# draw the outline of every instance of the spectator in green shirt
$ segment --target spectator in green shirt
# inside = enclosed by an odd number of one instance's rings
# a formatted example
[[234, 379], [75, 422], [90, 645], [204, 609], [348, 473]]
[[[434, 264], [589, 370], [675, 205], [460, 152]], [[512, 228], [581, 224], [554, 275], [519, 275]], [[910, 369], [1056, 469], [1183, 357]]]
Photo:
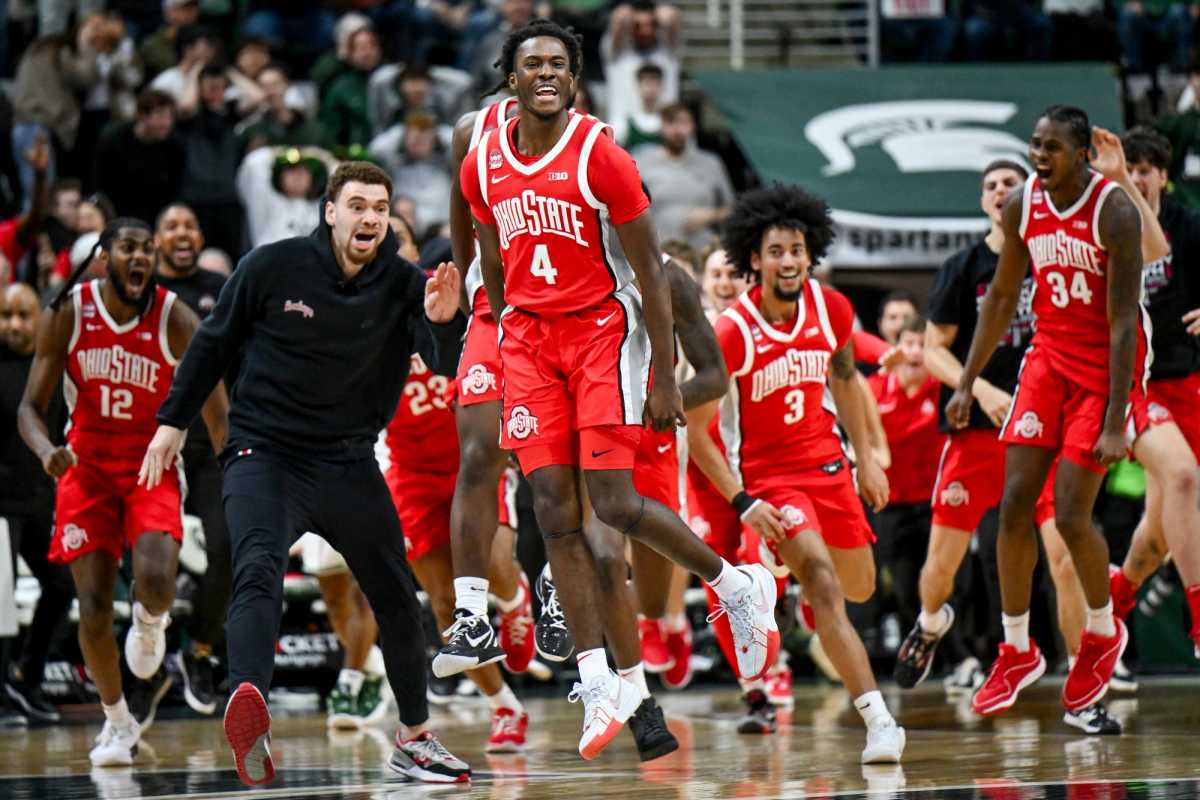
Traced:
[[371, 73], [380, 65], [382, 53], [378, 37], [373, 30], [363, 29], [355, 33], [350, 40], [348, 62], [351, 69], [333, 80], [321, 101], [319, 119], [329, 141], [336, 146], [366, 145], [371, 140], [371, 128], [368, 110], [368, 84]]

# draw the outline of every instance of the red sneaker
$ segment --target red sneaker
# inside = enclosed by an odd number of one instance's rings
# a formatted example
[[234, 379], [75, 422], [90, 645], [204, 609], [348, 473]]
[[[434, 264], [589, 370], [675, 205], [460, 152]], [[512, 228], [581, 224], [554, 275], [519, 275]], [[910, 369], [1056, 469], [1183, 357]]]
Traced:
[[793, 686], [793, 677], [789, 666], [780, 659], [765, 675], [766, 692], [769, 702], [777, 708], [790, 708], [794, 707]]
[[665, 672], [675, 666], [675, 662], [668, 649], [658, 620], [642, 619], [639, 623], [642, 659], [646, 673], [657, 674]]
[[270, 715], [266, 702], [258, 689], [248, 682], [242, 682], [230, 697], [224, 714], [224, 729], [227, 740], [233, 751], [237, 773], [241, 781], [247, 785], [258, 785], [267, 783], [274, 779], [275, 772], [269, 748], [270, 736]]
[[1110, 588], [1110, 593], [1113, 604], [1114, 613], [1120, 620], [1125, 620], [1136, 604], [1137, 598], [1137, 589], [1125, 575], [1121, 567], [1111, 564], [1109, 566]]
[[501, 615], [499, 636], [501, 648], [506, 652], [503, 664], [510, 672], [520, 673], [525, 671], [533, 657], [535, 644], [533, 634], [534, 619], [532, 615], [531, 594], [529, 583], [523, 571], [520, 575], [520, 582], [523, 592], [523, 601], [518, 607]]
[[491, 734], [485, 749], [489, 753], [519, 753], [524, 751], [528, 724], [528, 713], [522, 713], [518, 715], [513, 709], [505, 708], [500, 708], [493, 711], [491, 725]]
[[977, 714], [986, 715], [998, 713], [1011, 707], [1015, 702], [1020, 691], [1038, 680], [1045, 673], [1046, 661], [1036, 644], [1031, 638], [1029, 651], [1019, 652], [1011, 644], [1001, 643], [999, 647], [999, 655], [983, 685], [977, 690], [972, 699], [972, 708]]
[[682, 631], [668, 632], [665, 641], [666, 648], [674, 662], [671, 668], [660, 674], [660, 680], [667, 689], [680, 690], [690, 684], [693, 676], [691, 665], [692, 641], [692, 632], [689, 626], [685, 626]]
[[1064, 707], [1072, 713], [1094, 704], [1104, 696], [1116, 665], [1128, 642], [1128, 631], [1123, 621], [1114, 615], [1116, 634], [1110, 637], [1102, 637], [1085, 630], [1082, 635], [1079, 653], [1063, 687], [1062, 700]]

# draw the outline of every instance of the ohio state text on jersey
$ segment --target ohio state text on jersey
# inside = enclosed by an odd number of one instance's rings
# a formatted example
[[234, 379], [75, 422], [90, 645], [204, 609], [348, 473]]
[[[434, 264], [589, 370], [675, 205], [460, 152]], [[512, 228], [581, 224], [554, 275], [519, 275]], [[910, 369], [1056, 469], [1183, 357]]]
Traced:
[[78, 456], [105, 459], [130, 457], [139, 460], [158, 426], [155, 416], [169, 389], [177, 361], [170, 351], [166, 324], [177, 295], [158, 286], [148, 312], [119, 326], [113, 319], [102, 300], [98, 279], [74, 287], [71, 291], [74, 314], [73, 332], [69, 343], [64, 380], [64, 396], [70, 410], [67, 441]]
[[[1035, 174], [1026, 181], [1023, 194], [1020, 234], [1028, 249], [1036, 283], [1033, 305], [1037, 325], [1032, 345], [1047, 352], [1054, 369], [1090, 391], [1107, 395], [1108, 389], [1110, 327], [1107, 313], [1109, 254], [1099, 234], [1100, 217], [1106, 198], [1120, 187], [1093, 171], [1086, 189], [1070, 208], [1059, 211]], [[1135, 384], [1146, 374], [1148, 350], [1148, 315], [1139, 307], [1140, 330], [1134, 374]]]

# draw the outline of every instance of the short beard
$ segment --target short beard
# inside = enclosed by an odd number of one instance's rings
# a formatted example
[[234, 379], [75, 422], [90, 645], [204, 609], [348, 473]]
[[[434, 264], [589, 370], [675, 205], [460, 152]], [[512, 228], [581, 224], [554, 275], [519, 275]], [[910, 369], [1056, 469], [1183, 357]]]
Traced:
[[199, 267], [199, 263], [198, 254], [193, 260], [192, 264], [187, 267], [180, 267], [177, 263], [173, 261], [171, 257], [165, 254], [159, 254], [162, 262], [176, 272], [185, 275], [189, 275]]
[[129, 296], [124, 280], [118, 278], [115, 271], [109, 273], [109, 280], [118, 298], [126, 305], [136, 308], [139, 316], [143, 315], [148, 311], [156, 292], [156, 280], [154, 274], [150, 273], [140, 298], [136, 299]]
[[777, 284], [773, 289], [773, 293], [777, 300], [785, 302], [793, 302], [799, 299], [803, 292], [803, 282], [800, 288], [792, 292], [784, 292]]

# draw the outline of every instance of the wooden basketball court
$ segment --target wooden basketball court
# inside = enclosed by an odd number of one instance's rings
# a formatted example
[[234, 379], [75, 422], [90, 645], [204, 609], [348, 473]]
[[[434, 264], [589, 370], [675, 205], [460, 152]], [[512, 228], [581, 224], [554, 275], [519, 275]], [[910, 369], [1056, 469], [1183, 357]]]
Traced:
[[909, 735], [904, 761], [900, 767], [863, 767], [858, 760], [866, 735], [845, 691], [825, 686], [797, 686], [795, 711], [781, 713], [777, 735], [752, 738], [735, 733], [742, 708], [733, 689], [707, 688], [658, 695], [682, 748], [676, 753], [645, 765], [638, 763], [631, 736], [624, 732], [597, 761], [584, 762], [576, 751], [583, 709], [554, 697], [529, 700], [529, 744], [525, 755], [485, 756], [488, 712], [482, 701], [434, 711], [436, 726], [448, 747], [471, 764], [476, 774], [470, 786], [420, 785], [390, 780], [383, 765], [390, 752], [392, 731], [386, 727], [347, 734], [327, 733], [323, 714], [276, 714], [273, 749], [280, 778], [260, 791], [249, 792], [237, 780], [218, 719], [159, 718], [148, 732], [136, 766], [130, 769], [91, 769], [87, 754], [100, 723], [94, 709], [72, 712], [66, 725], [0, 734], [0, 796], [3, 800], [97, 798], [366, 798], [382, 800], [429, 797], [586, 799], [890, 797], [1023, 798], [1194, 798], [1200, 794], [1200, 705], [1195, 678], [1145, 679], [1135, 695], [1109, 695], [1110, 712], [1125, 725], [1122, 737], [1086, 737], [1061, 723], [1060, 682], [1045, 680], [1024, 694], [1015, 709], [995, 719], [976, 718], [965, 703], [948, 704], [938, 684], [905, 694], [885, 687], [885, 696]]

